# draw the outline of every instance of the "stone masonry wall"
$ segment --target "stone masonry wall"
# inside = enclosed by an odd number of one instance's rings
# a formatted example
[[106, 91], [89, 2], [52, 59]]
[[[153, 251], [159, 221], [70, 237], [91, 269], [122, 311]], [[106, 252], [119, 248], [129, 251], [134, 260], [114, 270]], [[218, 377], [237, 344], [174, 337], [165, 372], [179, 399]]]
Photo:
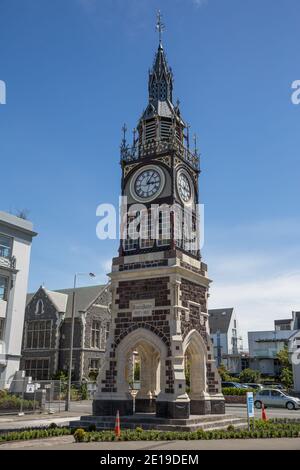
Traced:
[[[126, 335], [138, 328], [144, 328], [156, 334], [166, 344], [168, 351], [168, 356], [171, 356], [170, 343], [170, 335], [169, 320], [170, 310], [164, 307], [170, 306], [169, 293], [169, 277], [162, 277], [160, 278], [124, 281], [119, 282], [117, 293], [119, 297], [116, 301], [115, 308], [119, 310], [114, 321], [114, 341], [110, 355], [110, 368], [106, 373], [106, 379], [101, 381], [103, 385], [102, 392], [117, 392], [116, 385], [117, 366], [115, 358], [115, 351], [120, 341], [124, 339]], [[163, 308], [153, 310], [151, 316], [143, 317], [132, 317], [132, 312], [124, 311], [129, 309], [130, 305], [130, 301], [142, 300], [155, 299], [155, 307], [161, 307]], [[174, 381], [171, 361], [166, 360], [166, 368], [167, 382], [166, 393], [172, 393]]]

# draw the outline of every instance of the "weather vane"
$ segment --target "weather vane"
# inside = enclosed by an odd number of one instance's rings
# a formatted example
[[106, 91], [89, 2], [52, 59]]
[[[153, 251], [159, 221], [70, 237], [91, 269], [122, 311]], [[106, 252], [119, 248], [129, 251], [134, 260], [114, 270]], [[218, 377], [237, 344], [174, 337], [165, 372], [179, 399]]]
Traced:
[[157, 17], [156, 30], [158, 31], [159, 35], [159, 43], [161, 46], [162, 42], [162, 32], [164, 31], [165, 27], [164, 23], [162, 21], [162, 16], [160, 11], [159, 9], [157, 13]]

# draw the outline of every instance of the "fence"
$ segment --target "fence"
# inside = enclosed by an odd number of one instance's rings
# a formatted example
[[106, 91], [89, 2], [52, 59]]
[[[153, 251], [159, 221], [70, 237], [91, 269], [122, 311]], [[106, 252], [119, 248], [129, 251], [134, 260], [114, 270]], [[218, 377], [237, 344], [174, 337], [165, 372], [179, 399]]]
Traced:
[[[27, 377], [20, 380], [13, 380], [8, 389], [6, 384], [0, 382], [0, 415], [11, 414], [19, 414], [42, 413], [46, 412], [51, 413], [60, 413], [65, 411], [65, 405], [67, 394], [67, 382], [62, 380], [44, 380], [30, 381]], [[74, 404], [80, 404], [84, 401], [93, 399], [96, 389], [96, 382], [72, 382], [71, 387], [71, 411]]]

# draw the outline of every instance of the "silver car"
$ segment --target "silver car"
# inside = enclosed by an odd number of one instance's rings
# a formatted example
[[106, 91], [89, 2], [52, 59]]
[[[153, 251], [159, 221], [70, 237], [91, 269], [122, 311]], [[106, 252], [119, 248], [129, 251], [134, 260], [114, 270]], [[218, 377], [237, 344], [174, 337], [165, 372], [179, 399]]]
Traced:
[[261, 409], [263, 403], [267, 407], [282, 407], [286, 408], [290, 410], [300, 409], [300, 399], [295, 397], [290, 396], [283, 392], [277, 389], [264, 389], [257, 392], [254, 399], [254, 404], [256, 408]]

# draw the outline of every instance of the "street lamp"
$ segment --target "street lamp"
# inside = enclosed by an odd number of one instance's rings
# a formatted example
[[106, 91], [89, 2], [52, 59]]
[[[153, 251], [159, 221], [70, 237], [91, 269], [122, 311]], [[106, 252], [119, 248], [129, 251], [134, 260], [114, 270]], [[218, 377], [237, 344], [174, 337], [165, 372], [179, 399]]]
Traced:
[[91, 273], [76, 273], [74, 276], [74, 281], [72, 297], [72, 308], [71, 327], [70, 350], [69, 364], [68, 379], [67, 395], [66, 398], [65, 409], [66, 411], [70, 411], [71, 387], [72, 365], [73, 359], [73, 341], [74, 337], [75, 315], [75, 292], [77, 281], [77, 277], [80, 276], [88, 276], [92, 278], [96, 277], [94, 273], [90, 272]]

